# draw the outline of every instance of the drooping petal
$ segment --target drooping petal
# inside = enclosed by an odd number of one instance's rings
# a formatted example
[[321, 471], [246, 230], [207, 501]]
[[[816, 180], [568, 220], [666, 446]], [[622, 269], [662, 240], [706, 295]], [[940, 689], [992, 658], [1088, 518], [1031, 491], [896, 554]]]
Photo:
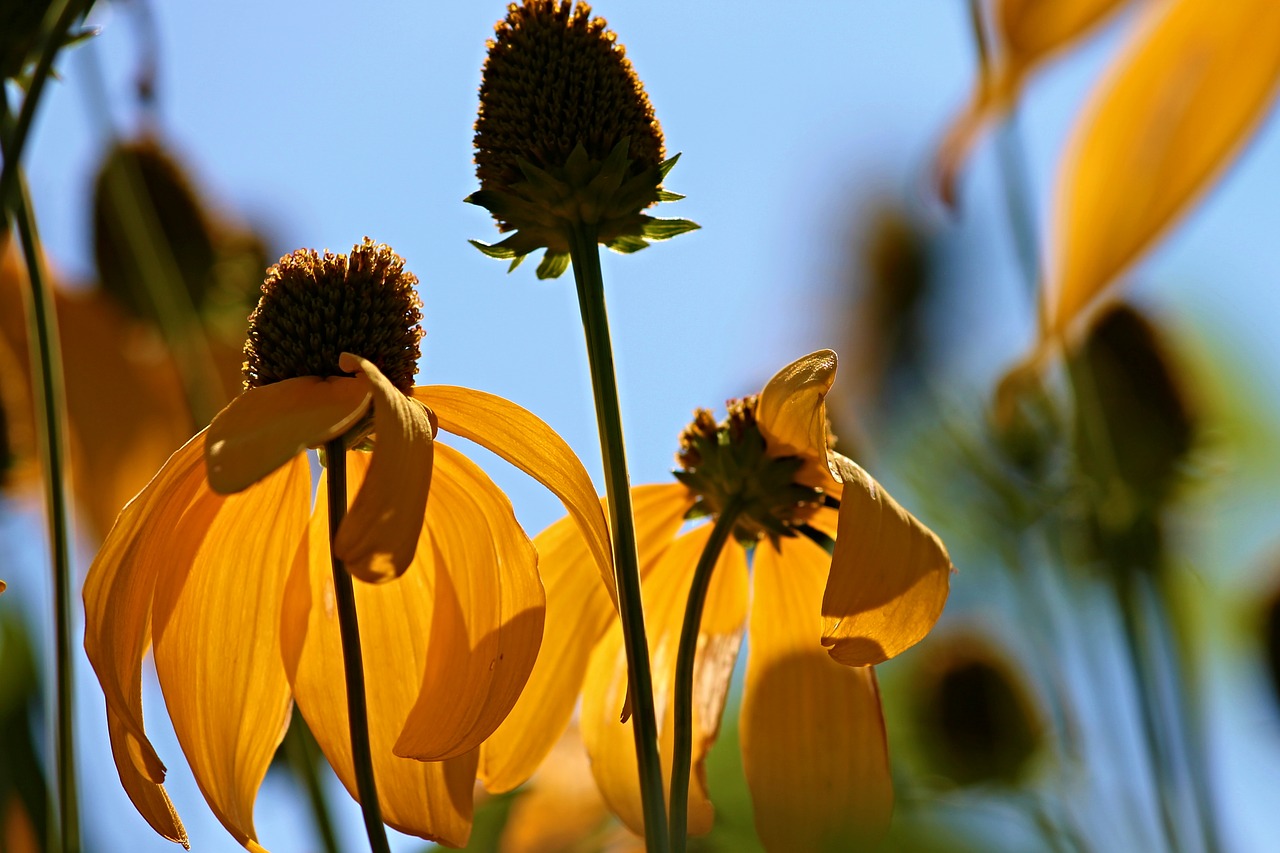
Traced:
[[1280, 5], [1270, 0], [1239, 0], [1228, 4], [1209, 0], [1176, 0], [1150, 5], [1129, 46], [1095, 92], [1092, 107], [1081, 117], [1059, 174], [1057, 212], [1053, 226], [1045, 293], [1047, 320], [1044, 336], [1059, 336], [1104, 289], [1192, 205], [1237, 154], [1269, 109], [1280, 80]]
[[747, 670], [740, 721], [740, 740], [745, 774], [752, 797], [757, 832], [767, 851], [862, 849], [855, 842], [875, 841], [888, 829], [893, 799], [884, 725], [874, 671], [870, 667], [852, 668], [833, 663], [815, 640], [822, 626], [817, 612], [827, 571], [828, 555], [814, 543], [799, 537], [783, 541], [781, 554], [767, 541], [759, 543], [754, 555]]
[[945, 547], [938, 537], [892, 498], [867, 472], [847, 458], [832, 453], [845, 483], [829, 577], [821, 605], [823, 620], [821, 640], [835, 660], [850, 666], [871, 666], [897, 655], [923, 638], [935, 624], [945, 604], [949, 590], [951, 563]]
[[232, 494], [244, 490], [307, 449], [320, 446], [350, 430], [368, 412], [372, 391], [369, 381], [359, 377], [299, 377], [248, 390], [235, 399], [216, 416], [209, 427], [206, 452], [209, 485], [217, 494]]
[[[715, 814], [707, 793], [703, 761], [717, 733], [746, 614], [747, 586], [745, 551], [733, 541], [723, 549], [708, 591], [695, 666], [693, 700], [693, 765], [688, 804], [688, 832], [695, 835], [709, 831]], [[642, 833], [644, 826], [631, 721], [620, 722], [619, 715], [627, 688], [627, 671], [620, 624], [616, 619], [594, 650], [584, 683], [581, 722], [582, 737], [592, 762], [592, 771], [607, 805], [633, 832]], [[695, 566], [710, 535], [709, 523], [677, 539], [664, 553], [645, 580], [643, 594], [654, 687], [654, 697], [665, 790], [669, 792], [674, 729], [672, 707], [675, 667], [681, 626]]]
[[362, 488], [352, 501], [333, 543], [334, 551], [352, 575], [369, 583], [384, 582], [403, 573], [412, 562], [421, 530], [432, 476], [434, 435], [428, 411], [419, 403], [405, 396], [388, 381], [373, 363], [363, 358], [344, 353], [339, 361], [343, 370], [358, 371], [367, 379], [373, 393], [376, 440], [372, 461]]
[[239, 842], [252, 850], [259, 850], [252, 812], [258, 789], [287, 726], [291, 708], [289, 688], [281, 662], [280, 617], [285, 581], [306, 528], [310, 499], [309, 462], [300, 455], [243, 492], [228, 496], [215, 495], [204, 483], [178, 525], [207, 532], [202, 538], [190, 537], [171, 553], [172, 562], [156, 579], [154, 606], [154, 655], [156, 670], [176, 734], [201, 790], [216, 816]]
[[[502, 853], [532, 853], [579, 849], [584, 839], [596, 837], [610, 819], [591, 774], [587, 758], [576, 726], [571, 725], [557, 742], [530, 785], [515, 799], [503, 828], [501, 846]], [[565, 519], [572, 536], [579, 538], [571, 520]]]
[[[375, 780], [384, 821], [397, 830], [455, 846], [463, 846], [469, 837], [478, 751], [444, 762], [422, 762], [396, 757], [391, 750], [418, 698], [426, 665], [438, 572], [429, 537], [423, 536], [411, 571], [385, 584], [355, 584]], [[285, 666], [299, 708], [331, 765], [353, 798], [358, 799], [352, 757], [343, 659], [328, 542], [326, 473], [322, 471], [306, 546], [300, 549], [287, 585], [282, 622], [282, 644]], [[348, 499], [359, 492], [370, 464], [368, 453], [347, 453]], [[453, 697], [444, 695], [438, 701], [449, 702]]]
[[453, 448], [437, 447], [436, 470], [427, 522], [437, 568], [432, 627], [422, 689], [394, 749], [396, 755], [424, 760], [448, 759], [476, 749], [507, 716], [528, 679], [542, 639], [546, 597], [537, 570], [537, 552], [516, 520], [508, 499], [478, 467]]
[[492, 394], [454, 386], [435, 385], [414, 388], [414, 395], [437, 414], [440, 428], [475, 442], [505, 459], [539, 481], [562, 501], [584, 537], [611, 597], [616, 599], [610, 542], [607, 523], [589, 475], [568, 444], [543, 421], [518, 405]]
[[[572, 518], [566, 517], [547, 528], [533, 540], [539, 555], [539, 571], [546, 588], [547, 612], [541, 649], [528, 682], [510, 714], [482, 746], [480, 776], [487, 790], [497, 793], [512, 790], [529, 778], [544, 760], [568, 724], [581, 689], [591, 651], [609, 624], [616, 621], [616, 612], [605, 588], [599, 582], [588, 544]], [[688, 490], [680, 484], [639, 486], [632, 489], [641, 576], [645, 577], [673, 540], [694, 500]]]
[[780, 370], [769, 381], [759, 395], [757, 414], [759, 427], [766, 440], [769, 455], [775, 457], [796, 455], [807, 459], [806, 469], [796, 475], [797, 481], [838, 493], [838, 474], [828, 461], [828, 423], [825, 408], [825, 397], [834, 382], [837, 360], [836, 352], [830, 350], [821, 350], [798, 359]]
[[996, 42], [991, 63], [981, 69], [979, 80], [969, 105], [953, 123], [939, 148], [935, 172], [941, 198], [949, 204], [955, 204], [955, 178], [981, 132], [991, 123], [999, 120], [1018, 97], [1030, 73], [1054, 53], [1085, 34], [1129, 0], [998, 0], [993, 17]]
[[178, 523], [204, 483], [204, 435], [203, 431], [177, 451], [141, 493], [122, 511], [91, 566], [84, 585], [85, 621], [85, 650], [105, 694], [113, 751], [123, 784], [139, 811], [160, 834], [181, 841], [186, 837], [161, 788], [166, 770], [145, 733], [142, 713], [141, 664], [151, 640], [152, 602], [157, 578], [171, 567], [171, 555], [187, 539], [200, 540], [206, 531]]

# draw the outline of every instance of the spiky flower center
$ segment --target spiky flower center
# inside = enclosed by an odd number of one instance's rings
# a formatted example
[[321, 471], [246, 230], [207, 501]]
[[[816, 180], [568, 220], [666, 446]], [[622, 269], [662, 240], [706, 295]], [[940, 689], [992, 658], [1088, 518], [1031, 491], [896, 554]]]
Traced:
[[350, 375], [339, 369], [339, 356], [346, 351], [369, 360], [403, 393], [411, 392], [423, 333], [416, 277], [404, 269], [404, 261], [386, 245], [376, 244], [367, 237], [347, 255], [301, 249], [287, 255], [269, 269], [257, 307], [250, 316], [244, 363], [245, 388], [259, 387], [294, 377]]
[[590, 5], [559, 0], [528, 0], [522, 5], [510, 4], [506, 18], [495, 26], [496, 36], [487, 42], [488, 53], [483, 70], [475, 138], [477, 175], [483, 189], [507, 189], [525, 179], [518, 161], [522, 159], [543, 170], [564, 167], [575, 147], [581, 143], [591, 160], [604, 160], [620, 142], [627, 140], [632, 175], [660, 166], [664, 158], [663, 136], [648, 97], [616, 37], [602, 18], [592, 18]]
[[739, 507], [733, 535], [744, 544], [751, 544], [766, 536], [773, 540], [796, 535], [796, 528], [808, 521], [822, 501], [822, 490], [796, 482], [795, 478], [805, 462], [800, 456], [771, 456], [756, 418], [757, 396], [727, 402], [727, 417], [718, 424], [710, 410], [697, 409], [694, 420], [682, 431], [677, 459], [681, 467], [673, 475], [697, 494], [697, 501], [687, 517], [717, 516], [732, 505]]

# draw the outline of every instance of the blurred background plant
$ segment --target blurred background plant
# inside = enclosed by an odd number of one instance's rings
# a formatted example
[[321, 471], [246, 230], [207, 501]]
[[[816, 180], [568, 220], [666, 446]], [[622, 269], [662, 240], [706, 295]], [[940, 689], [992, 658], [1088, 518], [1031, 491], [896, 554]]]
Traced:
[[[1274, 186], [1280, 182], [1280, 138], [1274, 114], [1280, 27], [1272, 2], [1243, 0], [1224, 15], [1208, 0], [953, 0], [925, 13], [885, 2], [823, 3], [782, 18], [763, 4], [742, 4], [730, 17], [671, 3], [596, 8], [623, 37], [682, 160], [680, 188], [704, 230], [608, 271], [633, 481], [662, 478], [691, 409], [755, 390], [780, 361], [828, 345], [843, 358], [830, 412], [839, 443], [945, 539], [959, 570], [943, 625], [919, 647], [880, 668], [898, 795], [889, 851], [1259, 851], [1271, 839], [1270, 793], [1280, 781], [1280, 591], [1273, 512], [1280, 465]], [[600, 470], [570, 287], [510, 280], [466, 244], [487, 221], [460, 202], [473, 184], [470, 131], [485, 40], [502, 4], [432, 11], [401, 1], [357, 17], [338, 4], [229, 4], [218, 10], [99, 0], [87, 21], [99, 34], [62, 51], [23, 156], [55, 281], [52, 296], [61, 337], [79, 573], [117, 511], [176, 446], [238, 390], [243, 319], [267, 264], [295, 244], [347, 246], [369, 232], [390, 240], [424, 281], [425, 355], [433, 381], [483, 386], [534, 409]], [[22, 255], [7, 235], [0, 268], [0, 572], [10, 587], [0, 598], [0, 851], [55, 850], [51, 595], [40, 513], [26, 498], [41, 482]], [[635, 839], [606, 817], [572, 734], [527, 788], [483, 802], [469, 850], [635, 850]], [[359, 812], [295, 727], [263, 789], [260, 830], [275, 851], [358, 848]], [[86, 849], [165, 849], [122, 798], [104, 744], [101, 698], [86, 686], [76, 706]], [[731, 717], [707, 763], [717, 825], [692, 850], [758, 850]], [[11, 109], [27, 94], [48, 3], [0, 3], [0, 56]], [[202, 807], [181, 765], [169, 785], [198, 850], [232, 849]], [[498, 475], [531, 533], [556, 518], [558, 505]]]

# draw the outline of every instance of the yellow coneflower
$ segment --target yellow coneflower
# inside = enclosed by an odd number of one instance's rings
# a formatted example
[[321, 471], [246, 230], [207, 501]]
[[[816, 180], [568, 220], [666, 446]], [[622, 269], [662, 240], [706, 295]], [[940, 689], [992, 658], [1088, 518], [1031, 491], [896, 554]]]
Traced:
[[382, 818], [397, 829], [457, 846], [467, 842], [478, 746], [506, 715], [529, 674], [542, 634], [544, 599], [534, 551], [501, 491], [465, 456], [433, 441], [438, 427], [473, 440], [515, 463], [549, 487], [581, 522], [599, 566], [608, 568], [607, 531], [587, 473], [561, 439], [535, 416], [501, 398], [464, 388], [413, 385], [421, 326], [415, 279], [391, 250], [366, 239], [347, 256], [299, 250], [271, 268], [246, 342], [246, 390], [179, 451], [121, 514], [94, 561], [85, 584], [86, 650], [105, 692], [111, 743], [122, 783], [142, 815], [163, 836], [185, 843], [187, 837], [161, 785], [165, 772], [142, 727], [141, 660], [149, 645], [175, 732], [203, 794], [217, 817], [243, 846], [260, 850], [252, 816], [255, 796], [296, 702], [329, 761], [354, 796], [356, 784], [330, 559], [325, 472], [313, 507], [308, 449], [343, 440], [351, 509], [334, 533], [333, 552], [359, 581], [354, 597], [363, 624], [372, 760]]

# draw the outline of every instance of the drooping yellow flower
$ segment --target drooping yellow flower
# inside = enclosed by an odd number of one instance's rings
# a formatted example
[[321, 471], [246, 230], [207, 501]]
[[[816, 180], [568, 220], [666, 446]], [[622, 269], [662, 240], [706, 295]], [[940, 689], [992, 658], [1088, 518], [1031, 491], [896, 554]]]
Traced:
[[[673, 735], [672, 694], [677, 644], [693, 571], [712, 529], [707, 523], [682, 533], [687, 518], [717, 515], [734, 496], [745, 503], [733, 536], [715, 567], [702, 621], [694, 679], [693, 724], [694, 771], [689, 804], [689, 832], [708, 832], [713, 814], [700, 765], [716, 735], [744, 628], [748, 635], [749, 656], [741, 716], [741, 747], [759, 835], [770, 850], [812, 850], [836, 838], [878, 836], [887, 825], [893, 798], [876, 676], [871, 666], [921, 640], [938, 618], [948, 593], [950, 562], [939, 539], [897, 504], [857, 464], [829, 450], [824, 399], [835, 375], [835, 353], [824, 350], [797, 360], [773, 377], [759, 396], [730, 404], [728, 420], [719, 424], [703, 409], [682, 437], [680, 483], [633, 488], [645, 607], [665, 774], [669, 777]], [[588, 581], [580, 566], [591, 558], [567, 518], [535, 538], [548, 591], [548, 616], [543, 648], [527, 687], [511, 714], [481, 749], [480, 777], [491, 791], [510, 790], [530, 775], [563, 731], [582, 693], [581, 729], [597, 782], [608, 806], [635, 832], [643, 827], [630, 724], [619, 722], [626, 686], [621, 628], [605, 589]], [[834, 557], [812, 539], [835, 537]], [[829, 497], [840, 501], [839, 511], [823, 502]]]
[[330, 562], [325, 473], [313, 507], [308, 449], [342, 437], [347, 445], [349, 509], [332, 546], [354, 577], [362, 630], [373, 763], [383, 819], [397, 829], [457, 846], [467, 842], [478, 746], [510, 710], [533, 665], [542, 631], [544, 599], [534, 551], [501, 491], [464, 455], [433, 440], [438, 427], [475, 441], [524, 469], [558, 495], [581, 524], [602, 571], [608, 568], [605, 521], [585, 470], [563, 441], [540, 420], [514, 404], [481, 392], [445, 386], [413, 387], [421, 317], [414, 279], [394, 253], [367, 240], [348, 256], [299, 251], [282, 259], [269, 273], [246, 343], [246, 390], [172, 457], [118, 518], [91, 568], [85, 585], [86, 649], [106, 696], [111, 743], [122, 783], [141, 814], [164, 837], [186, 844], [186, 834], [162, 787], [165, 771], [142, 726], [141, 661], [149, 646], [177, 737], [209, 806], [232, 835], [249, 850], [260, 850], [252, 818], [255, 796], [296, 702], [326, 756], [354, 797], [356, 791]]

